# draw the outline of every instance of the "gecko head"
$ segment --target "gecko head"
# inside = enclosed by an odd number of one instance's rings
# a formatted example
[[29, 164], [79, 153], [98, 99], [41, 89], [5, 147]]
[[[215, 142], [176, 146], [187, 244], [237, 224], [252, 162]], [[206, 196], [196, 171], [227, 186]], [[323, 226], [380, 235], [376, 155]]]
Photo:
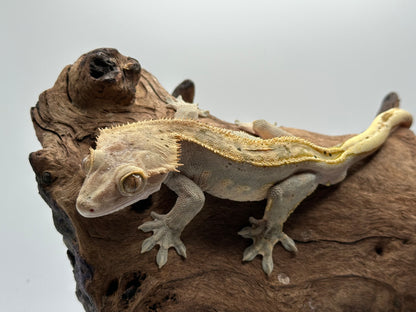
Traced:
[[156, 192], [160, 189], [162, 182], [166, 179], [167, 173], [163, 174], [149, 174], [141, 163], [133, 162], [124, 162], [120, 164], [116, 161], [115, 157], [109, 157], [102, 151], [97, 150], [91, 151], [90, 155], [85, 158], [82, 165], [83, 169], [86, 173], [86, 177], [82, 186], [76, 202], [77, 211], [84, 217], [93, 218], [110, 214], [126, 207], [138, 201], [145, 199], [151, 194]]

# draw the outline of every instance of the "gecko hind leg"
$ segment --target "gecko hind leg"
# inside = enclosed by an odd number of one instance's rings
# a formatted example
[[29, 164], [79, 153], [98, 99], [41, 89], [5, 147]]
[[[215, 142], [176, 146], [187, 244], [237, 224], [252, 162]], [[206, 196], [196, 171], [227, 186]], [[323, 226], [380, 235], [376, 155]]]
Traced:
[[276, 137], [289, 136], [293, 136], [292, 134], [286, 131], [281, 128], [274, 125], [270, 123], [265, 120], [254, 120], [252, 124], [253, 131], [260, 137], [264, 139], [270, 139]]
[[251, 261], [258, 255], [263, 256], [262, 265], [264, 272], [269, 276], [273, 269], [273, 262], [272, 255], [275, 244], [280, 241], [285, 249], [296, 253], [297, 249], [295, 243], [292, 239], [283, 232], [283, 224], [298, 205], [303, 200], [313, 192], [318, 185], [316, 175], [312, 173], [304, 173], [295, 175], [281, 182], [270, 189], [264, 215], [261, 221], [251, 217], [249, 220], [252, 226], [243, 228], [238, 234], [245, 238], [249, 238], [253, 240], [253, 244], [244, 250], [243, 261]]

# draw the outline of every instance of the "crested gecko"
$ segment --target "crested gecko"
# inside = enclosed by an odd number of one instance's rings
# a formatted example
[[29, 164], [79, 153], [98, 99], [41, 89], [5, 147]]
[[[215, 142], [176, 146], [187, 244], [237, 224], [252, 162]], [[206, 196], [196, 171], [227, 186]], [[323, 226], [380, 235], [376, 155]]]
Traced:
[[320, 185], [329, 185], [341, 182], [346, 177], [347, 171], [352, 165], [380, 148], [393, 130], [399, 126], [411, 127], [412, 119], [410, 113], [399, 108], [392, 108], [377, 115], [367, 130], [334, 147], [325, 148], [298, 137], [292, 136], [284, 131], [265, 122], [253, 122], [250, 127], [260, 138], [241, 131], [233, 131], [212, 126], [197, 120], [177, 119], [148, 120], [100, 130], [95, 150], [91, 149], [89, 154], [83, 161], [82, 167], [86, 175], [76, 202], [76, 208], [81, 215], [88, 218], [98, 217], [113, 213], [147, 197], [157, 192], [163, 183], [177, 194], [177, 200], [170, 212], [164, 215], [151, 212], [153, 219], [139, 226], [140, 230], [154, 234], [143, 241], [141, 252], [146, 252], [159, 245], [156, 261], [160, 268], [167, 263], [169, 247], [174, 247], [179, 255], [186, 258], [186, 248], [180, 237], [184, 228], [204, 206], [204, 193], [236, 201], [259, 201], [267, 198], [263, 219], [249, 218], [251, 226], [243, 228], [238, 234], [253, 241], [252, 245], [245, 249], [242, 261], [251, 261], [258, 255], [262, 255], [262, 268], [268, 276], [273, 270], [272, 252], [276, 243], [280, 242], [286, 250], [296, 252], [297, 248], [293, 239], [283, 232], [284, 223], [297, 206]]

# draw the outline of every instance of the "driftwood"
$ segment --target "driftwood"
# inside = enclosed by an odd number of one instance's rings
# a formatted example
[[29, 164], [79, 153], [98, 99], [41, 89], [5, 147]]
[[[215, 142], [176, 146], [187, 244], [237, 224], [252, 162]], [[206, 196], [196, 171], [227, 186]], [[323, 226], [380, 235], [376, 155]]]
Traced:
[[[237, 232], [248, 223], [249, 216], [261, 217], [265, 202], [243, 203], [222, 200], [208, 196], [203, 210], [187, 227], [182, 236], [188, 250], [188, 257], [185, 261], [170, 249], [168, 263], [160, 271], [155, 264], [156, 249], [140, 255], [141, 244], [148, 235], [138, 230], [137, 226], [150, 219], [150, 210], [165, 214], [173, 205], [176, 196], [165, 187], [148, 199], [112, 215], [95, 219], [85, 219], [76, 212], [75, 201], [84, 177], [80, 165], [90, 146], [94, 147], [94, 139], [99, 128], [140, 120], [173, 116], [174, 111], [166, 106], [166, 98], [171, 97], [152, 75], [141, 68], [136, 60], [124, 56], [112, 49], [98, 49], [81, 56], [73, 65], [65, 67], [52, 88], [42, 93], [36, 106], [31, 111], [36, 134], [43, 147], [40, 151], [31, 153], [30, 160], [38, 182], [40, 194], [52, 209], [56, 229], [63, 235], [77, 284], [77, 295], [87, 311], [416, 311], [416, 138], [409, 129], [398, 129], [379, 152], [354, 167], [346, 180], [338, 185], [320, 188], [299, 206], [286, 223], [285, 230], [297, 243], [299, 253], [295, 256], [277, 245], [274, 251], [275, 269], [269, 278], [262, 272], [260, 257], [249, 263], [242, 263], [242, 252], [251, 242], [238, 236]], [[330, 137], [291, 128], [293, 133], [328, 147], [343, 140], [348, 136]], [[192, 82], [188, 81], [175, 90], [175, 96], [181, 95], [189, 101], [193, 99], [194, 91]], [[209, 115], [201, 121], [232, 129], [236, 127]]]

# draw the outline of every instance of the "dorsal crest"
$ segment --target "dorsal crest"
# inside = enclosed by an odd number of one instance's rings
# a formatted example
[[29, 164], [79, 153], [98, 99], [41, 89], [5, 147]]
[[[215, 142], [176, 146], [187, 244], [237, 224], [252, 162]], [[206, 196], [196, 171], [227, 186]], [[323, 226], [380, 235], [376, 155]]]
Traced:
[[[333, 160], [343, 151], [339, 148], [323, 148], [299, 137], [280, 137], [267, 140], [255, 137], [251, 137], [244, 133], [212, 126], [198, 121], [174, 119], [161, 119], [155, 120], [143, 121], [102, 130], [97, 142], [97, 148], [105, 148], [110, 149], [112, 145], [119, 145], [118, 149], [123, 149], [120, 145], [124, 146], [125, 151], [134, 149], [144, 151], [158, 160], [149, 161], [152, 165], [153, 170], [172, 170], [180, 165], [178, 161], [180, 156], [180, 141], [187, 141], [197, 144], [218, 155], [237, 162], [242, 162], [261, 167], [277, 166], [304, 161], [312, 161]], [[153, 166], [157, 163], [157, 169]]]

